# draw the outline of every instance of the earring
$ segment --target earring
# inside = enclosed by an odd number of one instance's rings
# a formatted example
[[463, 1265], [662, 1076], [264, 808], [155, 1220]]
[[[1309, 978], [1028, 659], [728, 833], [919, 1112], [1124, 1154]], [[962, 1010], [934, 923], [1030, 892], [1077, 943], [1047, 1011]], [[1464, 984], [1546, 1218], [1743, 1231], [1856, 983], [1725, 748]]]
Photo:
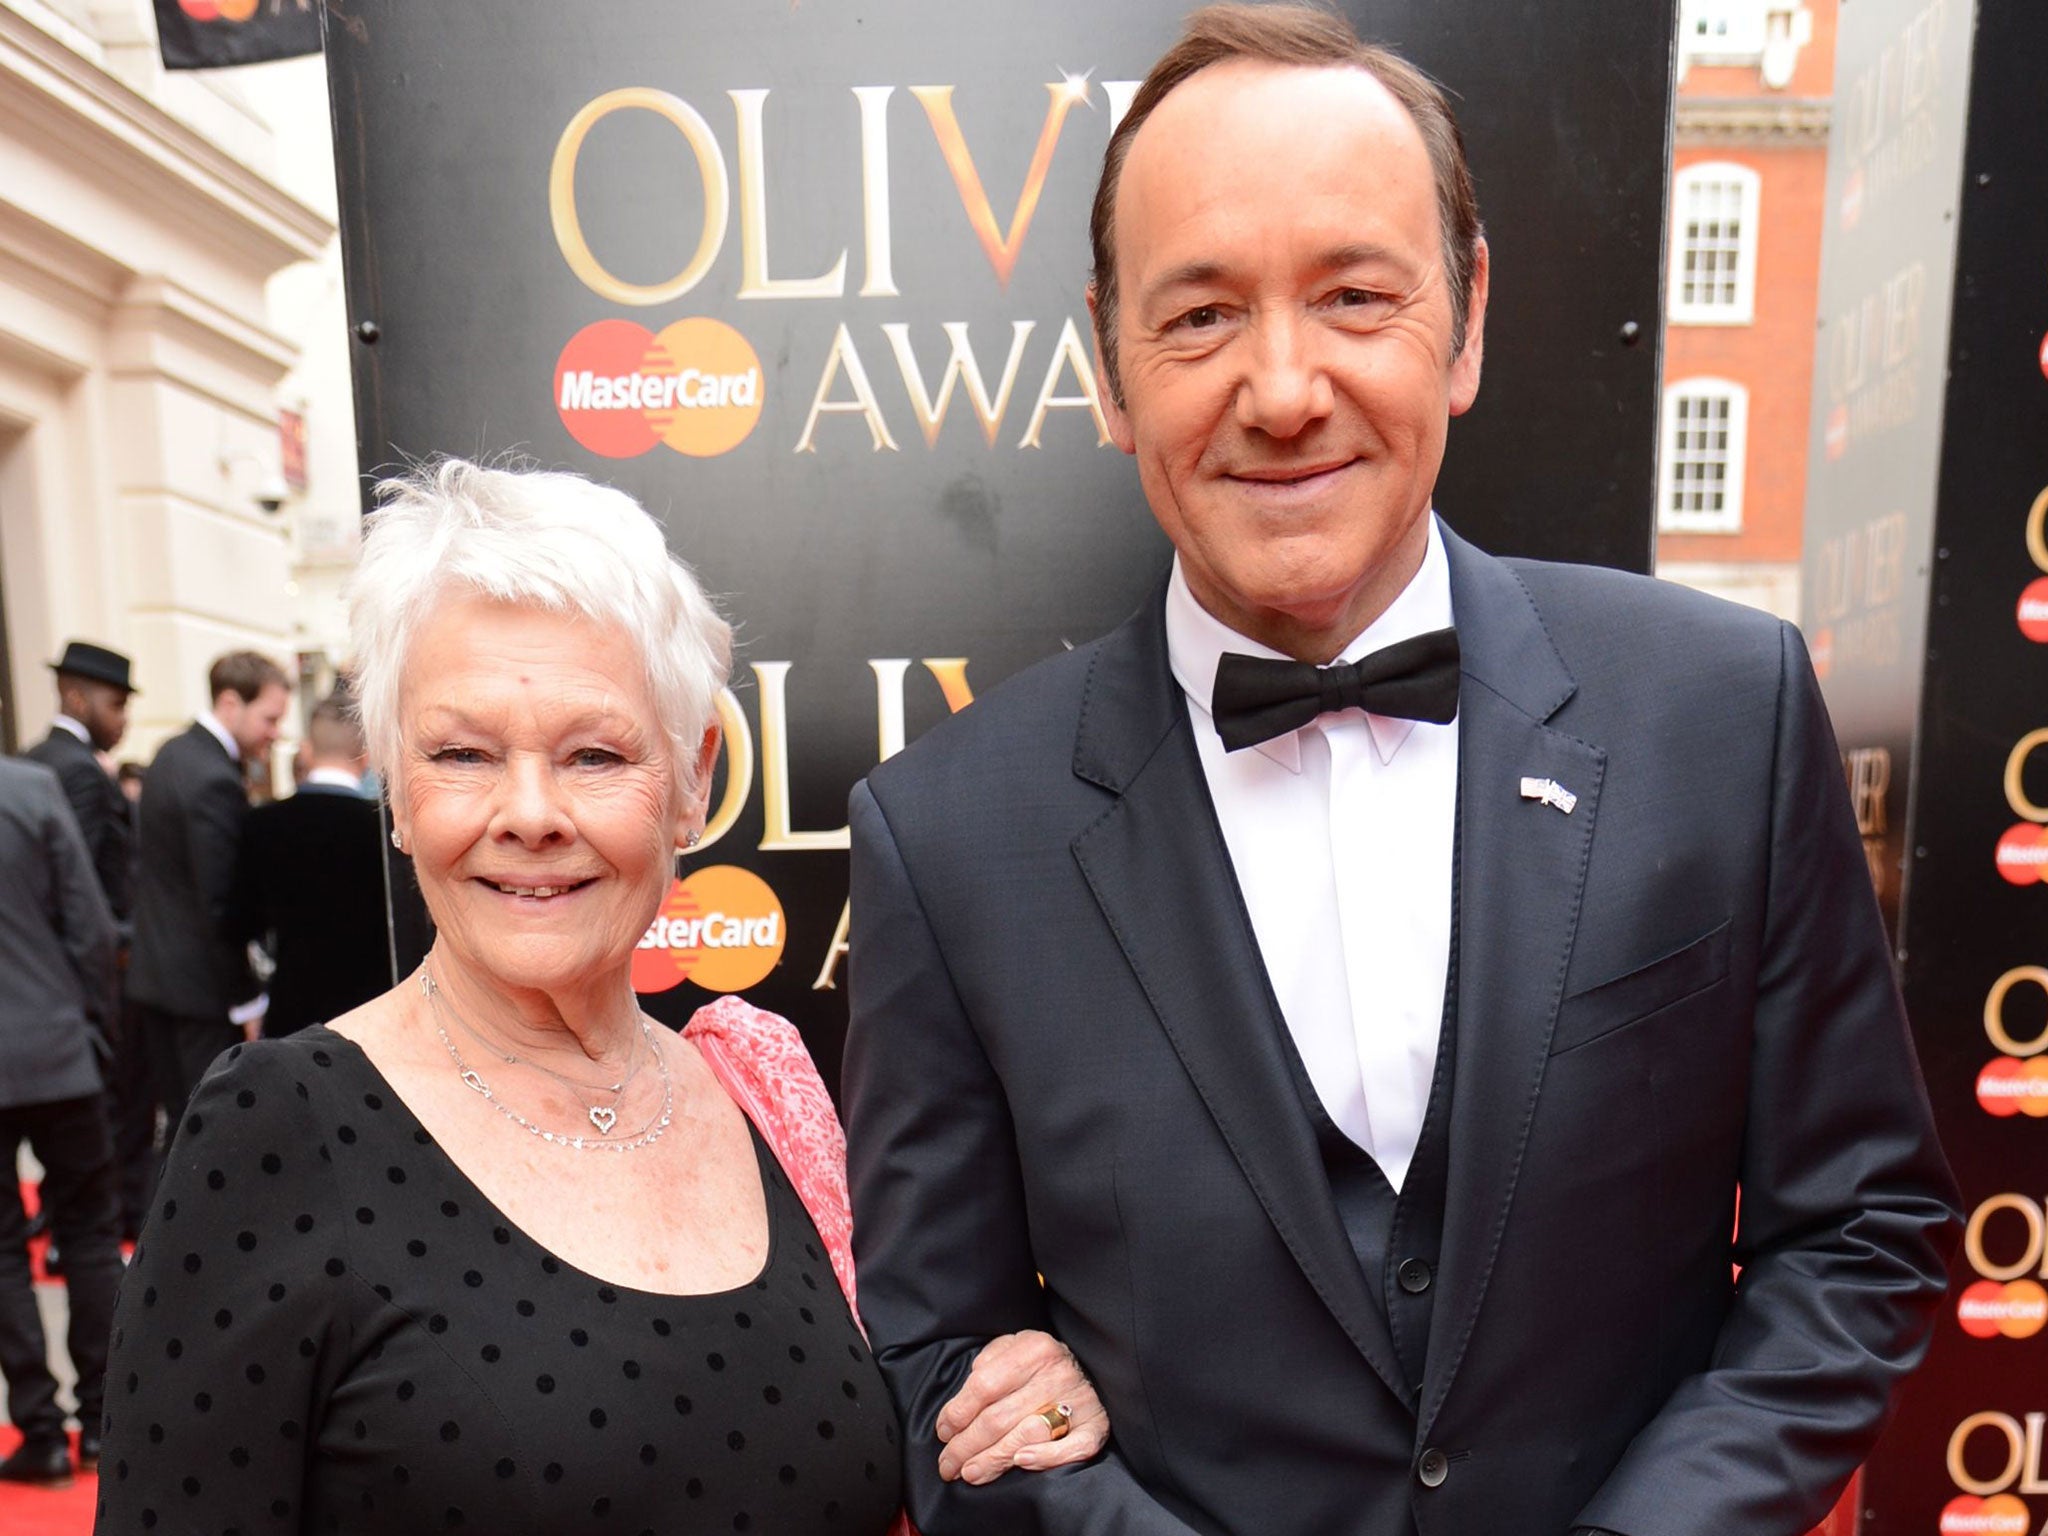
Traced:
[[702, 839], [702, 828], [693, 828], [686, 833], [685, 849], [694, 849]]
[[403, 836], [400, 830], [394, 826], [390, 833], [390, 842], [394, 849], [402, 853], [404, 852]]

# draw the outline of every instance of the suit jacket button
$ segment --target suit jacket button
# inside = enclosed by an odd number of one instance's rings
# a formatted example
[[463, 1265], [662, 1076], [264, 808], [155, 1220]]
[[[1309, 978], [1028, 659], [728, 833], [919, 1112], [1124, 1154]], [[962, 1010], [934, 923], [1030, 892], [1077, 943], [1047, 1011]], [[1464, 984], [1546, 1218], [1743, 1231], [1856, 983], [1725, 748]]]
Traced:
[[1425, 1487], [1436, 1488], [1445, 1482], [1448, 1470], [1448, 1458], [1442, 1450], [1431, 1446], [1422, 1453], [1417, 1466], [1418, 1479]]
[[1409, 1258], [1401, 1263], [1397, 1270], [1398, 1283], [1404, 1291], [1412, 1295], [1418, 1295], [1428, 1290], [1432, 1282], [1432, 1274], [1429, 1264], [1418, 1258]]

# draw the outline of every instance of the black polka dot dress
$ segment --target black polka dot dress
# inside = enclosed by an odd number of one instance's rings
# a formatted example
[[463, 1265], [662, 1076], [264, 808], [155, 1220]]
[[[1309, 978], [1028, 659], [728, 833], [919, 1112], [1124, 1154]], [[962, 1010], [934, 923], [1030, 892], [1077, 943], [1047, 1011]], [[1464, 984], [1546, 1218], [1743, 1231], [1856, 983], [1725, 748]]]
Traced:
[[606, 1284], [565, 1264], [505, 1220], [449, 1160], [352, 1042], [319, 1028], [228, 1052], [195, 1092], [120, 1297], [108, 1378], [99, 1536], [447, 1532], [693, 1536], [720, 1533], [883, 1535], [900, 1505], [897, 1428], [885, 1389], [802, 1203], [756, 1136], [772, 1240], [762, 1275], [733, 1291], [680, 1298]]

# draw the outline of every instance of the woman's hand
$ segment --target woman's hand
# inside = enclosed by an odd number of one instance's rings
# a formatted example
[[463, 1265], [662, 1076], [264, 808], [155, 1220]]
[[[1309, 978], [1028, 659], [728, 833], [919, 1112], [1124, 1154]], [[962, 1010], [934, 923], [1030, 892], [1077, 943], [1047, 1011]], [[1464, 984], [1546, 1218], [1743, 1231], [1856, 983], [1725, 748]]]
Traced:
[[[964, 1387], [939, 1412], [935, 1429], [945, 1448], [938, 1459], [941, 1478], [977, 1484], [992, 1482], [1011, 1468], [1040, 1470], [1087, 1461], [1104, 1449], [1109, 1437], [1109, 1418], [1093, 1387], [1066, 1346], [1047, 1333], [1029, 1330], [995, 1337], [979, 1352]], [[1064, 1404], [1072, 1413], [1067, 1435], [1058, 1439], [1041, 1412]]]

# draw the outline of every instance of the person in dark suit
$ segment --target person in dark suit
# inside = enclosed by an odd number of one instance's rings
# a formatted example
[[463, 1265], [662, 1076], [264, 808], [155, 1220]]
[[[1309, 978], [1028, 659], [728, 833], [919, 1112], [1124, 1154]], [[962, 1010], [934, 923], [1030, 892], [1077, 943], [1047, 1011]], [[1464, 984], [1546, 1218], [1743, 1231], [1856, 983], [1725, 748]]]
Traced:
[[205, 1069], [220, 1052], [255, 1031], [230, 1017], [258, 996], [233, 908], [240, 844], [248, 810], [242, 765], [269, 752], [291, 695], [287, 677], [277, 665], [256, 652], [240, 651], [220, 657], [208, 672], [212, 708], [160, 749], [148, 770], [139, 807], [139, 866], [129, 991], [138, 1005], [162, 1104], [175, 1119]]
[[238, 890], [240, 924], [276, 961], [262, 1033], [275, 1038], [337, 1017], [388, 989], [392, 979], [385, 888], [385, 844], [377, 805], [361, 794], [361, 777], [367, 762], [363, 734], [343, 698], [331, 697], [314, 706], [307, 727], [308, 770], [292, 797], [256, 808], [248, 818], [241, 845]]
[[[132, 896], [135, 853], [133, 802], [103, 766], [99, 754], [112, 753], [126, 734], [128, 702], [135, 693], [129, 657], [95, 643], [73, 640], [54, 664], [59, 709], [47, 737], [23, 754], [58, 773], [121, 937], [115, 973], [125, 968], [132, 931]], [[108, 1070], [108, 1112], [112, 1128], [124, 1234], [131, 1238], [139, 1230], [154, 1166], [155, 1098], [147, 1057], [123, 989], [108, 1035], [114, 1056]]]
[[[44, 1169], [43, 1191], [56, 1237], [65, 1246], [69, 1312], [68, 1347], [75, 1366], [81, 1463], [96, 1465], [110, 1328], [121, 1271], [113, 1157], [101, 1093], [114, 991], [115, 924], [60, 781], [41, 764], [0, 759], [0, 1162], [12, 1169], [21, 1143], [28, 1142]], [[28, 1263], [26, 1220], [12, 1192], [0, 1200], [0, 1372], [7, 1379], [9, 1416], [22, 1433], [23, 1443], [0, 1464], [0, 1480], [46, 1484], [69, 1483], [73, 1464]]]
[[132, 816], [128, 801], [95, 754], [112, 752], [126, 734], [128, 702], [133, 693], [130, 658], [107, 648], [74, 639], [51, 666], [56, 678], [58, 709], [48, 736], [23, 754], [57, 773], [89, 851], [96, 874], [117, 922], [125, 928], [129, 916], [132, 850]]
[[[1474, 402], [1490, 271], [1458, 133], [1439, 88], [1327, 11], [1235, 5], [1202, 11], [1137, 92], [1111, 141], [1096, 207], [1093, 311], [1106, 414], [1177, 554], [1161, 592], [1120, 630], [1009, 681], [876, 770], [852, 795], [851, 1018], [843, 1075], [863, 1315], [905, 1419], [910, 1513], [925, 1534], [1490, 1536], [1495, 1532], [1799, 1536], [1823, 1514], [1877, 1435], [1895, 1386], [1923, 1351], [1958, 1223], [1825, 712], [1798, 633], [1773, 619], [1627, 573], [1491, 558], [1450, 533], [1431, 506], [1448, 420]], [[969, 1363], [984, 1339], [1026, 1327], [1057, 1333], [1097, 1383], [1116, 1430], [1104, 1456], [1050, 1478], [982, 1485], [990, 1445], [942, 1403], [998, 1401], [1012, 1384]], [[1056, 1404], [1012, 1434], [1057, 1433]]]

